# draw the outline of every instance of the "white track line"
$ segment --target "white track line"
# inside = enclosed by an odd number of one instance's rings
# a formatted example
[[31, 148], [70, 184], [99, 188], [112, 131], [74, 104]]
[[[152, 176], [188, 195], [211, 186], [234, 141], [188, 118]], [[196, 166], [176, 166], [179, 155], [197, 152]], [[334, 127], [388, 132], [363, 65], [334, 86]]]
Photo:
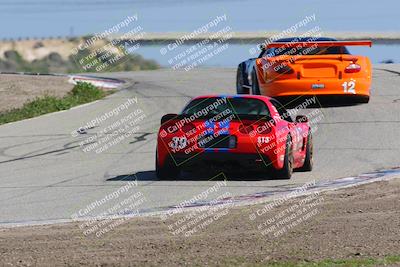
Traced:
[[[296, 195], [295, 197], [305, 196], [317, 192], [325, 192], [358, 186], [366, 184], [400, 178], [400, 168], [393, 168], [359, 175], [350, 177], [336, 179], [331, 181], [324, 181], [316, 184], [315, 188], [311, 188], [304, 192]], [[170, 214], [172, 210], [176, 210], [176, 208], [170, 207], [161, 207], [159, 208], [149, 209], [136, 213], [124, 215], [112, 215], [101, 217], [83, 217], [75, 219], [70, 218], [47, 220], [26, 221], [16, 222], [10, 222], [0, 223], [0, 228], [11, 228], [29, 226], [35, 226], [59, 224], [63, 224], [77, 222], [82, 222], [96, 219], [100, 220], [142, 217], [159, 216]], [[299, 188], [297, 187], [271, 195], [260, 197], [254, 200], [249, 200], [249, 196], [254, 195], [258, 195], [261, 193], [257, 193], [244, 196], [238, 196], [218, 203], [217, 205], [223, 205], [233, 200], [234, 207], [246, 206], [266, 203], [267, 202], [282, 197]], [[194, 211], [210, 204], [204, 203], [203, 204], [195, 207], [188, 207], [182, 209], [179, 213]], [[339, 184], [336, 187], [335, 184]], [[241, 200], [242, 197], [245, 200]]]

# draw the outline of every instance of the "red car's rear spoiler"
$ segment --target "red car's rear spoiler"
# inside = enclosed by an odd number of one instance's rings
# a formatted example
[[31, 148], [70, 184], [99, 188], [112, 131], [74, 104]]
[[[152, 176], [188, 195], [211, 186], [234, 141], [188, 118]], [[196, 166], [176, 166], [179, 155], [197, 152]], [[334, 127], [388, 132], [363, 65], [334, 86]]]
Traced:
[[284, 47], [282, 46], [289, 47], [295, 47], [300, 45], [303, 47], [311, 47], [315, 45], [319, 47], [323, 47], [344, 46], [367, 46], [371, 47], [372, 45], [372, 41], [363, 40], [361, 41], [320, 41], [300, 42], [279, 42], [271, 43], [267, 45], [267, 48], [280, 47]]

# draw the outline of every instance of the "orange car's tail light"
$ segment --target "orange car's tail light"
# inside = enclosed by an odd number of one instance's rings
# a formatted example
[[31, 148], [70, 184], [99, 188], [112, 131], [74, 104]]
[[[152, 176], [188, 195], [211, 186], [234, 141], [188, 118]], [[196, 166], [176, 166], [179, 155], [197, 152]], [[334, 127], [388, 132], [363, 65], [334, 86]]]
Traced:
[[243, 134], [250, 134], [253, 130], [254, 132], [254, 128], [253, 125], [249, 124], [243, 124], [239, 126], [239, 132]]
[[286, 62], [281, 62], [283, 63], [280, 63], [274, 66], [274, 71], [280, 74], [291, 74], [295, 71], [290, 67], [288, 66]]
[[361, 66], [357, 64], [353, 63], [352, 63], [345, 68], [345, 73], [355, 73], [360, 72], [361, 68]]

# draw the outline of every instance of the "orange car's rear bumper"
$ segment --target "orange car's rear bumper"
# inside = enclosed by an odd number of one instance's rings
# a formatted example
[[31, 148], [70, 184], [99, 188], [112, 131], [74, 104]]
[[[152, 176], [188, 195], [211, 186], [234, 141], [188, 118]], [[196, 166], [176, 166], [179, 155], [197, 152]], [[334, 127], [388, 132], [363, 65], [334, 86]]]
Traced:
[[304, 79], [300, 80], [294, 79], [286, 79], [269, 81], [266, 83], [260, 85], [260, 93], [267, 96], [274, 97], [297, 96], [319, 95], [322, 96], [334, 95], [341, 96], [339, 95], [348, 96], [362, 96], [369, 97], [370, 93], [370, 87], [371, 83], [370, 79], [365, 78], [347, 79], [330, 79], [324, 78], [323, 80], [313, 79]]

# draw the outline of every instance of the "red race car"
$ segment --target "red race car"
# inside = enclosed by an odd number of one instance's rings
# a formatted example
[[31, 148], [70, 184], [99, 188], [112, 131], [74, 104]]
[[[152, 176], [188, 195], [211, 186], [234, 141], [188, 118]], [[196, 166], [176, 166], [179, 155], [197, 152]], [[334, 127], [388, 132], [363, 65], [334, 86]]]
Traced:
[[294, 122], [287, 110], [275, 99], [263, 96], [251, 95], [208, 95], [194, 98], [186, 106], [180, 114], [167, 114], [162, 117], [157, 140], [156, 163], [156, 172], [159, 179], [179, 177], [180, 170], [197, 170], [215, 166], [221, 169], [230, 171], [238, 167], [249, 171], [258, 170], [273, 170], [274, 177], [284, 179], [290, 179], [294, 169], [306, 171], [311, 171], [313, 164], [313, 148], [311, 130], [307, 117], [299, 115]]

